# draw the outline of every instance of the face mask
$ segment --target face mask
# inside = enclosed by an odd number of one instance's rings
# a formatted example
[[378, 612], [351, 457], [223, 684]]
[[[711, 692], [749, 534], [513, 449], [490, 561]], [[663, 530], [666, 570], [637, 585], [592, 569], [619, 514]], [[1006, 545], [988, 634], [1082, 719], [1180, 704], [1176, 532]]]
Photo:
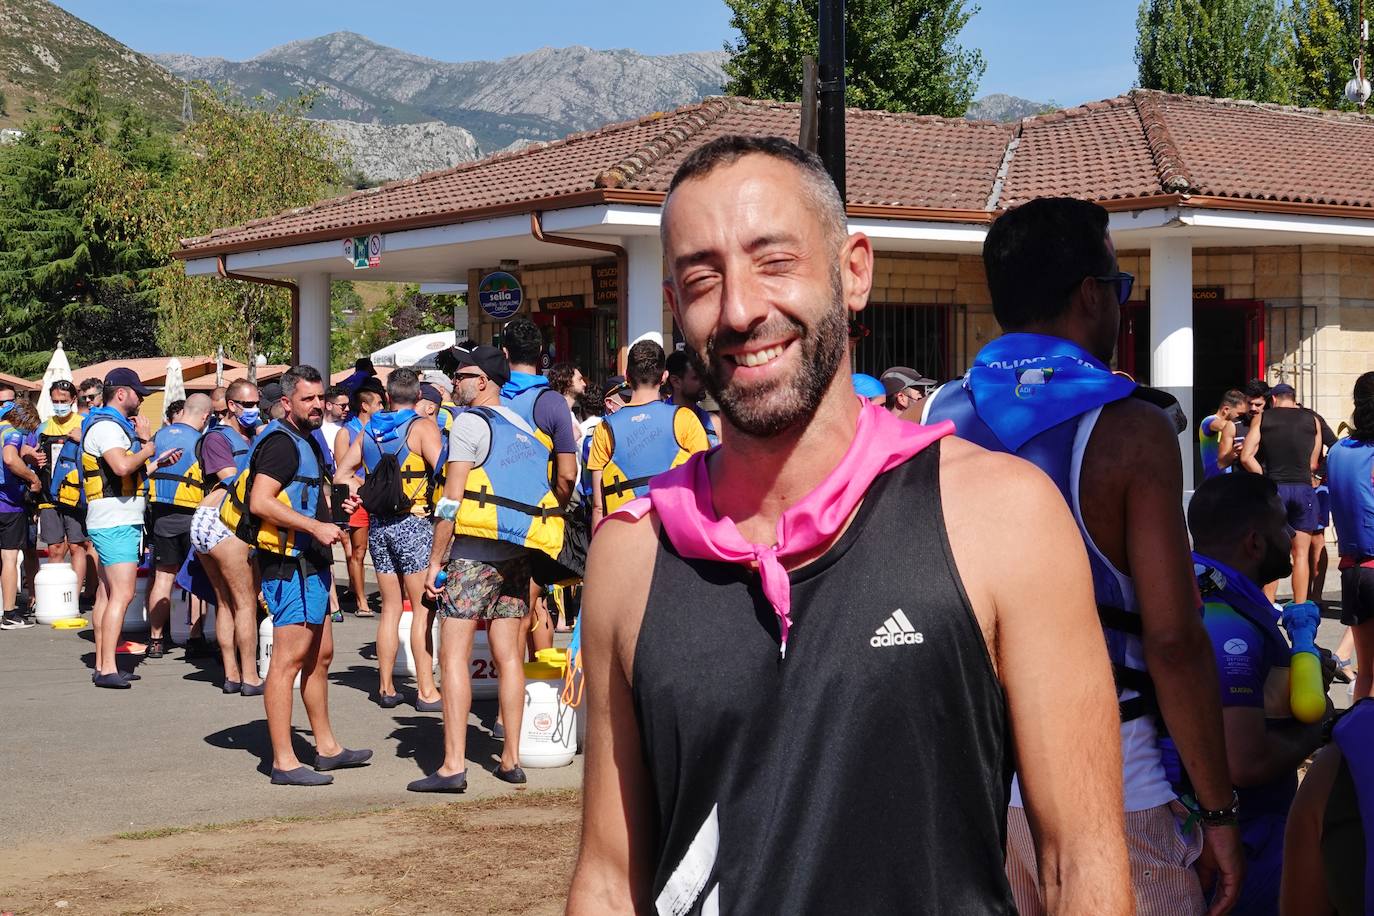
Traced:
[[247, 408], [243, 410], [239, 417], [240, 424], [245, 427], [255, 427], [259, 424], [261, 417], [260, 408]]
[[62, 404], [53, 404], [52, 406], [54, 415], [60, 417], [65, 417], [71, 414], [73, 407], [72, 403], [64, 403]]

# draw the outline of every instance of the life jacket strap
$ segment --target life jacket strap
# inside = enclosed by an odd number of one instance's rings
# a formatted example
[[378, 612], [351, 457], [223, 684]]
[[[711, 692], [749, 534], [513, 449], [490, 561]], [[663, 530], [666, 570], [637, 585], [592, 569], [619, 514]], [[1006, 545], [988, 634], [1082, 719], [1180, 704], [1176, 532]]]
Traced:
[[484, 488], [479, 491], [468, 490], [463, 493], [464, 499], [475, 501], [480, 508], [485, 508], [488, 504], [520, 512], [541, 519], [562, 517], [565, 513], [564, 507], [544, 507], [532, 505], [497, 495]]
[[619, 480], [613, 483], [603, 483], [602, 489], [603, 493], [603, 498], [607, 496], [619, 496], [628, 491], [632, 491], [640, 487], [645, 486], [657, 475], [650, 475], [637, 478]]

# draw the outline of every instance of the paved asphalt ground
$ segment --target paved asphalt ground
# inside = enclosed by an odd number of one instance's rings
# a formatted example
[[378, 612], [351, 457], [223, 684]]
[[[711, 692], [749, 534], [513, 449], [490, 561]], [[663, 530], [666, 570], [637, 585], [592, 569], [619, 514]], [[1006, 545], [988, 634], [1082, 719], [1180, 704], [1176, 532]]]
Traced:
[[[0, 705], [4, 744], [0, 751], [0, 846], [74, 836], [98, 836], [170, 825], [192, 825], [273, 816], [308, 815], [454, 800], [452, 795], [423, 795], [404, 791], [408, 782], [438, 767], [442, 759], [442, 721], [439, 713], [417, 713], [409, 703], [387, 711], [368, 698], [376, 686], [375, 647], [376, 618], [355, 618], [347, 612], [343, 624], [335, 624], [336, 654], [330, 675], [330, 710], [336, 734], [347, 747], [374, 749], [372, 766], [335, 772], [335, 784], [318, 788], [278, 787], [269, 783], [270, 753], [262, 699], [222, 694], [219, 658], [184, 660], [180, 647], [158, 661], [119, 656], [123, 671], [134, 665], [142, 678], [126, 691], [97, 689], [90, 683], [91, 631], [58, 631], [45, 626], [0, 633]], [[482, 797], [519, 791], [483, 771], [493, 768], [502, 743], [489, 734], [496, 717], [496, 701], [475, 701], [468, 734], [468, 796]], [[581, 756], [572, 765], [557, 769], [526, 769], [529, 789], [563, 789], [581, 786]], [[297, 753], [306, 764], [313, 760], [307, 717], [296, 695]], [[398, 678], [400, 691], [413, 702], [413, 682]]]
[[[89, 631], [56, 631], [46, 627], [0, 633], [0, 705], [4, 729], [0, 769], [0, 845], [253, 818], [324, 813], [452, 800], [454, 796], [428, 796], [405, 792], [404, 784], [437, 767], [442, 757], [441, 716], [418, 713], [409, 705], [385, 711], [368, 698], [375, 685], [375, 620], [349, 615], [335, 627], [336, 657], [331, 675], [330, 702], [335, 731], [347, 747], [371, 747], [376, 754], [370, 767], [337, 772], [334, 785], [320, 788], [277, 787], [269, 784], [270, 754], [261, 699], [221, 695], [219, 659], [186, 661], [180, 648], [159, 661], [121, 656], [121, 666], [135, 665], [143, 678], [127, 691], [100, 690], [91, 686], [89, 665], [94, 654]], [[469, 796], [484, 797], [517, 791], [484, 772], [494, 766], [500, 743], [489, 734], [496, 713], [494, 701], [477, 701], [468, 734]], [[581, 756], [570, 767], [526, 770], [530, 789], [557, 789], [581, 786]], [[301, 759], [309, 763], [308, 722], [298, 699], [295, 716]], [[1336, 619], [1325, 619], [1318, 642], [1333, 649], [1343, 632]], [[1335, 684], [1331, 692], [1338, 708], [1348, 706], [1344, 684]], [[401, 690], [413, 699], [413, 687]]]

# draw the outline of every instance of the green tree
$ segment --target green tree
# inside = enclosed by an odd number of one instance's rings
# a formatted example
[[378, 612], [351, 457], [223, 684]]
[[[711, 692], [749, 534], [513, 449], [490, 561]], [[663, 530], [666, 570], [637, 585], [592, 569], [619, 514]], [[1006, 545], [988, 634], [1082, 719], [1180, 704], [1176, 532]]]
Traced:
[[1142, 0], [1138, 11], [1136, 56], [1139, 86], [1168, 92], [1284, 103], [1291, 100], [1291, 73], [1292, 39], [1282, 0]]
[[[846, 105], [864, 108], [959, 117], [965, 113], [986, 67], [980, 51], [962, 48], [956, 38], [977, 9], [963, 0], [849, 0], [846, 12]], [[728, 93], [754, 98], [797, 101], [802, 91], [802, 56], [818, 54], [818, 0], [725, 0], [732, 11], [731, 24], [741, 37], [725, 47], [732, 55], [725, 65]]]
[[[272, 361], [290, 359], [290, 296], [280, 288], [210, 277], [186, 277], [182, 262], [171, 259], [183, 238], [198, 237], [218, 227], [236, 225], [311, 203], [339, 189], [343, 181], [338, 142], [304, 117], [314, 100], [310, 97], [291, 98], [269, 106], [261, 100], [248, 101], [201, 85], [192, 88], [196, 119], [177, 137], [173, 155], [178, 167], [167, 177], [152, 169], [127, 169], [112, 157], [106, 157], [98, 177], [98, 207], [115, 221], [125, 241], [141, 240], [155, 266], [141, 275], [144, 290], [156, 299], [159, 314], [158, 341], [168, 353], [211, 353], [221, 343], [229, 355], [246, 361], [261, 352]], [[127, 131], [137, 140], [138, 129]]]
[[[1354, 75], [1354, 63], [1359, 51], [1359, 0], [1293, 0], [1292, 21], [1295, 45], [1293, 67], [1294, 100], [1297, 104], [1316, 107], [1350, 109], [1355, 106], [1344, 96], [1344, 86]], [[1374, 44], [1365, 48], [1366, 57], [1365, 78], [1370, 80], [1374, 62]]]
[[463, 300], [451, 295], [432, 295], [420, 293], [418, 284], [393, 284], [388, 286], [382, 299], [370, 307], [364, 307], [359, 297], [351, 324], [344, 325], [346, 309], [342, 307], [349, 299], [336, 295], [334, 318], [335, 336], [332, 359], [336, 369], [344, 367], [360, 356], [368, 355], [388, 345], [415, 335], [452, 330], [454, 308]]
[[364, 309], [363, 301], [352, 281], [336, 281], [331, 284], [331, 372], [338, 371], [352, 363], [359, 356], [352, 349], [352, 326], [355, 319]]

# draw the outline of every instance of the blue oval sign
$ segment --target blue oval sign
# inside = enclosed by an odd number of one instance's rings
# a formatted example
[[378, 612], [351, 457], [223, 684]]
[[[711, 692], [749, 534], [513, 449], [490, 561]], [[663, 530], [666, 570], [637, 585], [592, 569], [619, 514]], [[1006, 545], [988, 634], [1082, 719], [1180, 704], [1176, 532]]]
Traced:
[[484, 276], [480, 282], [478, 292], [479, 303], [484, 312], [495, 320], [505, 320], [519, 311], [523, 303], [523, 291], [518, 279], [506, 272], [494, 272]]

